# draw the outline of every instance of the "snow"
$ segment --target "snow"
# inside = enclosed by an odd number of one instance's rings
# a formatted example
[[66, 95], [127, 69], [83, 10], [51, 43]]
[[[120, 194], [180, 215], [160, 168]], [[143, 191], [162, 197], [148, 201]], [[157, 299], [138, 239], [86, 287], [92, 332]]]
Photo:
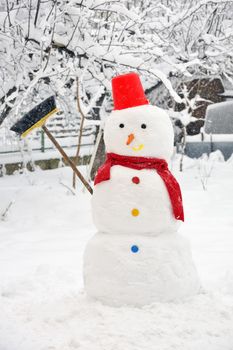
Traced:
[[214, 134], [233, 134], [233, 114], [232, 116], [233, 101], [225, 101], [227, 102], [218, 103], [210, 105], [207, 107], [205, 124], [204, 127], [205, 132], [209, 134], [211, 133]]
[[208, 105], [208, 112], [209, 110], [213, 110], [220, 109], [218, 108], [224, 109], [224, 107], [232, 107], [232, 101], [224, 101], [226, 102], [213, 103], [215, 104]]
[[[136, 239], [135, 235], [139, 236], [142, 235], [156, 236], [163, 232], [176, 232], [179, 222], [174, 217], [171, 203], [166, 186], [161, 176], [157, 174], [155, 170], [150, 171], [147, 169], [137, 170], [117, 165], [111, 168], [110, 179], [102, 182], [95, 186], [95, 190], [92, 199], [93, 220], [97, 229], [108, 234], [115, 234], [128, 235]], [[131, 215], [131, 211], [134, 207], [139, 210], [139, 217], [136, 218]], [[139, 176], [140, 182], [137, 186], [130, 180], [135, 176]], [[126, 256], [123, 260], [125, 262]]]
[[[67, 188], [71, 183], [72, 173], [69, 168], [34, 172], [0, 178], [0, 218], [11, 201], [13, 202], [0, 225], [0, 350], [71, 350], [75, 349], [88, 350], [109, 350], [114, 349], [141, 350], [148, 349], [171, 350], [175, 349], [184, 350], [204, 349], [209, 350], [233, 350], [233, 220], [232, 215], [233, 193], [232, 179], [233, 159], [223, 163], [214, 157], [201, 162], [184, 158], [184, 173], [178, 173], [179, 157], [173, 162], [173, 170], [182, 187], [185, 207], [186, 221], [179, 231], [190, 240], [194, 260], [202, 283], [202, 293], [183, 303], [158, 303], [142, 308], [114, 308], [89, 300], [83, 291], [82, 272], [82, 262], [83, 252], [87, 242], [94, 234], [96, 230], [92, 224], [89, 193], [84, 193], [80, 184], [76, 196]], [[82, 170], [85, 176], [88, 170], [83, 166]], [[202, 190], [205, 179], [206, 191]]]
[[[84, 284], [87, 295], [109, 306], [135, 306], [139, 307], [153, 304], [156, 302], [178, 302], [190, 299], [191, 296], [199, 294], [200, 290], [200, 282], [191, 255], [189, 245], [184, 237], [169, 229], [158, 236], [145, 235], [145, 233], [132, 235], [133, 231], [129, 234], [125, 232], [121, 235], [110, 232], [98, 232], [88, 243], [85, 250], [84, 259]], [[121, 224], [124, 226], [123, 219]]]
[[226, 88], [224, 92], [219, 94], [221, 96], [228, 97], [229, 98], [233, 98], [233, 90], [228, 90]]
[[[208, 134], [204, 132], [202, 133], [204, 134], [191, 135], [187, 135], [186, 138], [186, 142], [189, 143], [195, 142], [199, 143], [201, 142], [205, 143], [216, 142], [233, 142], [233, 133], [231, 134]], [[233, 146], [232, 148], [232, 153], [233, 151]]]

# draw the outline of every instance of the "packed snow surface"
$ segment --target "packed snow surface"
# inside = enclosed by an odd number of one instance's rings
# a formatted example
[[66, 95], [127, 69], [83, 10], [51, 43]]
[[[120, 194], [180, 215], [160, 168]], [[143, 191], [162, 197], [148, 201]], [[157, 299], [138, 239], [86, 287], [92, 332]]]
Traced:
[[156, 302], [183, 301], [200, 292], [200, 284], [195, 267], [192, 260], [190, 250], [185, 238], [175, 232], [168, 231], [162, 233], [155, 237], [150, 235], [140, 234], [131, 235], [127, 234], [122, 235], [109, 233], [103, 233], [99, 232], [89, 241], [84, 254], [84, 282], [85, 290], [89, 296], [106, 304], [112, 306], [142, 306], [149, 305]]
[[[233, 218], [232, 214], [233, 200], [233, 158], [226, 163], [215, 155], [208, 160], [196, 161], [185, 158], [183, 174], [178, 171], [178, 157], [173, 164], [173, 173], [180, 182], [183, 192], [186, 220], [179, 232], [189, 239], [194, 259], [202, 284], [202, 290], [200, 294], [181, 303], [158, 303], [142, 308], [129, 307], [113, 308], [88, 299], [83, 291], [82, 268], [83, 252], [88, 240], [97, 232], [92, 223], [90, 205], [90, 195], [82, 189], [81, 184], [75, 196], [69, 188], [72, 180], [71, 170], [67, 168], [8, 176], [0, 179], [0, 350], [71, 350], [75, 349], [88, 350], [146, 350], [150, 349], [167, 350], [203, 350], [233, 350]], [[83, 168], [84, 175], [87, 169]]]
[[[110, 234], [116, 233], [122, 235], [132, 235], [136, 234], [156, 236], [162, 232], [167, 231], [175, 232], [180, 222], [175, 219], [173, 213], [170, 199], [165, 185], [161, 177], [157, 174], [156, 170], [147, 169], [137, 170], [116, 165], [111, 168], [111, 178], [107, 181], [103, 181], [95, 186], [92, 201], [93, 220], [98, 230]], [[131, 208], [137, 208], [144, 213], [140, 216], [140, 220], [136, 220], [131, 214]], [[140, 184], [136, 185], [130, 180], [137, 175], [140, 179]]]

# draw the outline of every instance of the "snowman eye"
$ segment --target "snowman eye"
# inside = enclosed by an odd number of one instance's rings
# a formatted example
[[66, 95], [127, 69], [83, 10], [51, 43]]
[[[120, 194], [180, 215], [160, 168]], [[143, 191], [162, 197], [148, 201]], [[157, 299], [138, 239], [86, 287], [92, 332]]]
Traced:
[[120, 124], [119, 125], [120, 128], [124, 128], [124, 124], [122, 123]]
[[146, 127], [146, 124], [141, 124], [141, 128], [144, 129], [146, 129], [147, 125]]

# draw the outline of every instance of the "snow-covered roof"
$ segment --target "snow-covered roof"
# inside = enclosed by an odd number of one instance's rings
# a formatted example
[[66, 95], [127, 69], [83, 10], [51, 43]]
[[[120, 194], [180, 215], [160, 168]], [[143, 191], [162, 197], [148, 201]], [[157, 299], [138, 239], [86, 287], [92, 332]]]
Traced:
[[210, 105], [207, 107], [205, 124], [204, 125], [204, 131], [208, 134], [212, 133], [213, 134], [232, 134], [233, 132], [233, 101], [225, 101], [227, 102], [223, 102]]
[[233, 90], [226, 90], [222, 93], [217, 94], [224, 97], [232, 97], [233, 99]]

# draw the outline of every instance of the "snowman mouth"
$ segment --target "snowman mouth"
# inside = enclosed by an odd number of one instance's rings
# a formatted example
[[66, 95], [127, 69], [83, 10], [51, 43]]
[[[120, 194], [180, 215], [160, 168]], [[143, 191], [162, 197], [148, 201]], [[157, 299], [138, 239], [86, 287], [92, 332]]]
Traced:
[[132, 147], [132, 150], [137, 151], [139, 151], [143, 149], [144, 147], [144, 145], [142, 144], [138, 145], [140, 146]]

